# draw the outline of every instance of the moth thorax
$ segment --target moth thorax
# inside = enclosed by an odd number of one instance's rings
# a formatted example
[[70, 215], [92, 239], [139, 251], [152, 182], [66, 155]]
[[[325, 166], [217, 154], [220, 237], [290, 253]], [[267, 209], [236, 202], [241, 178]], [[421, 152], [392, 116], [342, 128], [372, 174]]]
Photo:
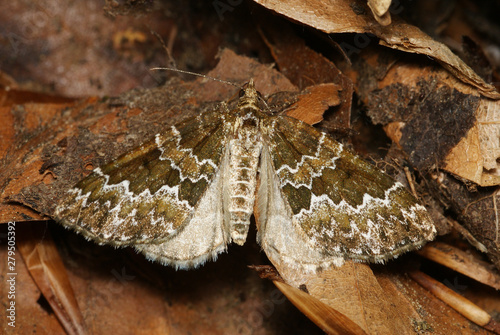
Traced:
[[254, 99], [241, 99], [238, 104], [239, 111], [240, 110], [242, 111], [247, 110], [251, 110], [256, 111], [261, 109], [258, 104], [258, 100]]
[[252, 87], [253, 88], [247, 88], [245, 91], [244, 95], [239, 99], [237, 107], [238, 110], [244, 110], [248, 108], [254, 110], [260, 110], [259, 106], [259, 95], [256, 90]]
[[250, 218], [253, 212], [255, 197], [256, 179], [257, 167], [262, 146], [261, 141], [254, 139], [256, 138], [242, 129], [240, 130], [244, 133], [230, 141], [230, 150], [228, 188], [229, 196], [228, 210], [230, 215], [231, 238], [236, 244], [243, 245], [246, 239], [250, 222]]

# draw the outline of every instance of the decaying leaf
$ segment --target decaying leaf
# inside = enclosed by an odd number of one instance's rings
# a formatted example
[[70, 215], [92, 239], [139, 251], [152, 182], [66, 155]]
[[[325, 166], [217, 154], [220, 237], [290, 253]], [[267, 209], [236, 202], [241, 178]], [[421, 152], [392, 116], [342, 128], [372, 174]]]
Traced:
[[290, 116], [303, 121], [309, 124], [313, 125], [322, 121], [324, 112], [330, 107], [338, 105], [340, 102], [338, 95], [340, 89], [338, 85], [332, 84], [322, 84], [320, 85], [312, 86], [307, 89], [308, 93], [305, 93], [286, 115]]
[[[339, 70], [334, 63], [322, 55], [316, 52], [307, 46], [304, 40], [296, 36], [290, 24], [286, 22], [282, 22], [268, 19], [268, 16], [264, 15], [259, 23], [262, 35], [266, 44], [270, 49], [272, 56], [281, 72], [295, 85], [301, 89], [320, 84], [337, 84], [338, 93], [331, 91], [332, 97], [328, 99], [336, 99], [332, 96], [338, 96], [339, 104], [331, 101], [329, 106], [338, 105], [335, 109], [334, 115], [323, 115], [323, 125], [333, 129], [338, 128], [350, 128], [351, 122], [351, 111], [354, 88], [351, 79]], [[314, 124], [317, 121], [311, 120], [310, 124]], [[320, 116], [318, 115], [315, 120], [319, 120]], [[324, 95], [328, 92], [324, 91]], [[323, 97], [321, 100], [325, 101]]]
[[444, 67], [460, 80], [475, 87], [481, 95], [495, 99], [500, 99], [500, 95], [493, 85], [487, 83], [480, 77], [445, 45], [434, 40], [419, 29], [398, 19], [394, 19], [393, 24], [386, 26], [380, 26], [368, 12], [365, 7], [347, 0], [337, 0], [326, 3], [320, 0], [311, 0], [307, 1], [293, 0], [282, 1], [276, 0], [254, 0], [259, 4], [289, 18], [328, 33], [343, 33], [348, 32], [362, 34], [370, 33], [380, 39], [380, 44], [398, 50], [425, 55], [435, 58]]
[[367, 334], [363, 329], [347, 317], [333, 308], [310, 295], [298, 289], [281, 282], [275, 280], [275, 284], [292, 303], [315, 323], [324, 331], [328, 334], [354, 334], [358, 335]]
[[67, 334], [86, 334], [87, 330], [71, 284], [66, 274], [66, 270], [55, 245], [48, 234], [41, 242], [39, 237], [44, 235], [44, 231], [46, 227], [38, 222], [34, 223], [25, 223], [23, 227], [19, 227], [18, 232], [18, 248], [31, 275], [43, 295], [62, 324]]

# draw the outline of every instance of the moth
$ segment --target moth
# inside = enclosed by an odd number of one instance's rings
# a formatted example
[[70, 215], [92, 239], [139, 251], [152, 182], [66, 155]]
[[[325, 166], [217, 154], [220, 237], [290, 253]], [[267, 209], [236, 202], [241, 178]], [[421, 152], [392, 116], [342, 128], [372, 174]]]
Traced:
[[76, 185], [58, 205], [55, 212], [56, 221], [99, 243], [117, 246], [132, 246], [148, 258], [181, 269], [197, 267], [226, 250], [229, 243], [245, 244], [251, 217], [254, 212], [258, 230], [257, 240], [273, 264], [309, 271], [342, 265], [346, 259], [370, 262], [382, 262], [423, 245], [435, 237], [436, 230], [426, 210], [404, 186], [346, 149], [326, 134], [303, 122], [282, 114], [270, 113], [251, 79], [241, 90], [236, 108], [230, 111], [225, 103], [217, 109], [184, 121], [158, 134], [151, 140], [94, 171]]

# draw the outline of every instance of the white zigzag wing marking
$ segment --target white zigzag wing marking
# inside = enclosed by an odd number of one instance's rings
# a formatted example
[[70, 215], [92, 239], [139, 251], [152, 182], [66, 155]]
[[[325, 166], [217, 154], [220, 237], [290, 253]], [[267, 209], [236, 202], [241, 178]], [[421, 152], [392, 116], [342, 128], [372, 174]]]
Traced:
[[310, 272], [314, 272], [319, 268], [327, 268], [333, 265], [340, 266], [345, 262], [343, 256], [328, 255], [324, 254], [320, 249], [312, 247], [309, 239], [298, 224], [292, 218], [292, 212], [281, 191], [280, 184], [274, 169], [268, 147], [264, 146], [261, 157], [260, 182], [260, 187], [257, 194], [256, 213], [256, 217], [258, 228], [257, 239], [269, 258], [275, 265], [281, 264], [290, 266]]
[[160, 243], [171, 238], [181, 231], [184, 225], [189, 222], [199, 201], [216, 175], [226, 143], [227, 131], [218, 111], [212, 111], [174, 126], [139, 147], [96, 169], [68, 192], [68, 197], [62, 200], [56, 209], [55, 218], [63, 224], [76, 230], [97, 242], [115, 245], [128, 245], [150, 243]]
[[135, 246], [136, 250], [144, 254], [148, 258], [166, 265], [171, 265], [179, 269], [185, 269], [199, 266], [203, 264], [208, 260], [215, 260], [218, 254], [226, 250], [227, 244], [230, 240], [229, 229], [224, 223], [224, 207], [228, 207], [223, 198], [223, 191], [224, 176], [227, 172], [228, 164], [226, 151], [218, 172], [212, 183], [198, 203], [191, 219], [177, 235], [165, 242], [158, 244], [139, 244]]
[[[260, 189], [257, 209], [261, 243], [272, 260], [308, 270], [342, 263], [341, 259], [351, 259], [363, 261], [380, 262], [393, 258], [406, 251], [417, 248], [435, 237], [436, 230], [424, 207], [401, 185], [365, 161], [345, 150], [341, 145], [305, 123], [285, 116], [279, 116], [262, 127], [269, 157], [265, 156], [263, 151], [261, 171], [261, 187], [266, 189]], [[285, 228], [280, 228], [276, 222], [280, 222]], [[271, 168], [265, 166], [270, 161]], [[282, 235], [290, 233], [292, 237]], [[280, 194], [275, 188], [279, 186]]]

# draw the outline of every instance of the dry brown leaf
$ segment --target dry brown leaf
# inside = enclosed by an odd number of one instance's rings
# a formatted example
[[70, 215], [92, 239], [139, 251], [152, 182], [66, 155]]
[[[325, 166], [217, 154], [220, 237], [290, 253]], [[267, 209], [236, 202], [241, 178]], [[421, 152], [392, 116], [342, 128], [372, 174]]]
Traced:
[[328, 334], [348, 335], [352, 334], [357, 335], [367, 334], [364, 330], [344, 315], [333, 308], [317, 299], [305, 292], [279, 281], [274, 281], [274, 283], [287, 298], [304, 314], [323, 330]]
[[368, 333], [411, 334], [411, 325], [405, 321], [405, 316], [398, 311], [399, 307], [392, 303], [391, 297], [386, 294], [379, 284], [370, 267], [365, 264], [347, 262], [343, 267], [326, 270], [317, 274], [307, 274], [299, 273], [293, 269], [277, 267], [285, 282], [295, 287], [305, 287], [309, 294], [347, 317]]
[[[17, 229], [17, 247], [24, 260], [25, 264], [33, 279], [63, 326], [67, 334], [86, 334], [86, 327], [65, 268], [58, 251], [53, 241], [48, 234], [44, 234], [46, 229], [45, 225], [38, 222], [32, 223], [24, 223], [22, 229]], [[39, 240], [41, 236], [44, 236], [43, 240]]]
[[455, 76], [465, 83], [474, 86], [480, 94], [493, 99], [500, 99], [500, 94], [493, 85], [487, 83], [480, 77], [445, 45], [434, 40], [419, 29], [396, 18], [390, 26], [380, 26], [372, 16], [367, 14], [368, 10], [363, 7], [354, 5], [348, 0], [336, 0], [326, 3], [320, 0], [311, 0], [307, 1], [295, 0], [282, 1], [278, 0], [253, 0], [265, 7], [294, 20], [328, 33], [372, 33], [380, 39], [380, 44], [398, 50], [425, 55], [435, 58], [438, 62]]
[[[284, 91], [291, 92], [298, 91], [297, 87], [291, 83], [289, 79], [269, 65], [264, 65], [247, 57], [238, 55], [233, 51], [229, 49], [223, 49], [218, 56], [219, 62], [217, 66], [208, 73], [209, 76], [220, 79], [242, 84], [246, 83], [253, 77], [257, 89], [262, 95], [267, 96], [277, 92]], [[222, 85], [213, 81], [207, 81], [205, 86], [197, 93], [200, 94], [198, 100], [212, 100], [219, 101], [227, 99], [234, 96], [235, 92], [234, 87], [227, 85]], [[224, 95], [214, 96], [213, 92], [215, 87]]]
[[368, 6], [371, 10], [377, 22], [384, 26], [391, 24], [391, 17], [389, 12], [389, 8], [391, 5], [392, 0], [368, 0], [367, 5], [368, 3]]
[[500, 184], [500, 163], [498, 159], [500, 156], [500, 102], [486, 99], [481, 99], [480, 104], [477, 110], [477, 119], [476, 123], [469, 131], [466, 137], [461, 140], [450, 152], [446, 158], [444, 169], [463, 178], [471, 181], [481, 186], [492, 186]]
[[477, 88], [478, 92], [483, 96], [494, 99], [500, 99], [500, 94], [493, 85], [487, 83], [478, 75], [445, 45], [436, 41], [416, 27], [405, 23], [399, 20], [389, 27], [382, 28], [380, 32], [374, 31], [373, 33], [381, 38], [380, 44], [398, 50], [430, 56], [435, 59], [445, 68], [461, 81]]
[[322, 121], [324, 112], [330, 107], [338, 105], [340, 103], [339, 92], [342, 88], [335, 84], [331, 83], [332, 84], [322, 84], [308, 87], [306, 93], [300, 95], [300, 99], [286, 114], [292, 117], [303, 121], [311, 125], [313, 125]]
[[354, 91], [353, 83], [347, 76], [340, 71], [332, 61], [312, 49], [307, 45], [305, 40], [297, 36], [291, 24], [281, 19], [279, 20], [271, 19], [268, 14], [262, 16], [259, 22], [261, 34], [272, 55], [279, 69], [290, 81], [301, 89], [314, 85], [332, 83], [338, 85], [339, 89], [338, 93], [331, 92], [340, 99], [340, 105], [335, 108], [335, 112], [328, 116], [326, 120], [323, 120], [323, 126], [331, 129], [336, 128], [350, 128], [352, 100]]
[[[1, 297], [0, 297], [2, 305], [7, 309], [13, 300], [15, 304], [15, 319], [8, 318], [11, 312], [5, 311], [3, 319], [0, 323], [0, 327], [5, 335], [16, 335], [20, 333], [20, 329], [39, 333], [50, 334], [64, 334], [65, 331], [56, 315], [45, 308], [41, 292], [34, 282], [18, 250], [15, 253], [14, 260], [15, 258], [15, 289], [12, 291], [11, 284], [12, 275], [8, 275], [8, 266], [13, 266], [8, 257], [8, 248], [0, 247], [0, 267], [2, 270], [0, 286]], [[16, 223], [16, 232], [22, 229], [22, 224]], [[4, 233], [7, 229], [3, 230], [2, 228], [8, 226], [3, 223], [0, 227]], [[15, 320], [14, 327], [6, 324]], [[14, 296], [9, 296], [9, 291], [14, 292]]]

